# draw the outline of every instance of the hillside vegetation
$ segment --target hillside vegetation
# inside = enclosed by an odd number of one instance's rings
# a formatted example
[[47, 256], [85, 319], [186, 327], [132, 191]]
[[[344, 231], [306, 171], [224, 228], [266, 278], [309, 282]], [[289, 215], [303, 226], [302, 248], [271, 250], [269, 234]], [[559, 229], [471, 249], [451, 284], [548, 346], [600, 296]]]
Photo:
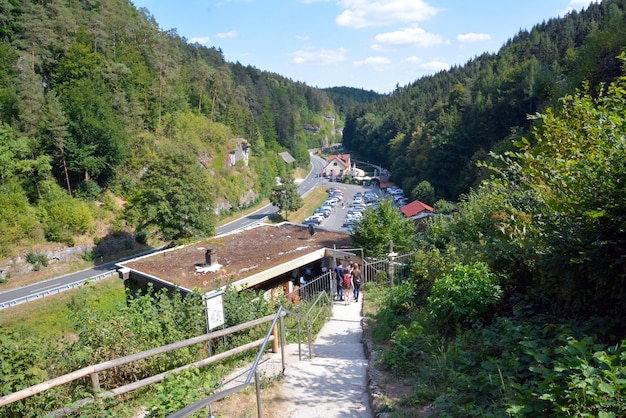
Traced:
[[572, 12], [561, 18], [552, 19], [520, 32], [508, 41], [497, 53], [480, 55], [465, 64], [415, 81], [378, 100], [354, 107], [347, 115], [344, 132], [344, 146], [361, 155], [363, 159], [390, 168], [393, 178], [409, 196], [420, 182], [428, 181], [435, 190], [434, 201], [424, 202], [432, 205], [439, 199], [457, 200], [459, 196], [476, 187], [489, 173], [477, 166], [476, 162], [488, 159], [489, 151], [501, 152], [512, 149], [512, 141], [529, 135], [534, 122], [527, 117], [557, 104], [562, 96], [573, 93], [585, 80], [596, 93], [600, 83], [613, 80], [621, 74], [621, 64], [617, 57], [626, 43], [625, 0], [605, 0], [581, 12]]
[[[333, 123], [323, 117], [332, 114], [338, 127], [343, 121], [326, 92], [256, 68], [226, 62], [220, 50], [192, 44], [172, 30], [164, 32], [146, 9], [137, 10], [128, 0], [96, 1], [33, 1], [3, 0], [0, 5], [0, 146], [0, 257], [15, 256], [18, 249], [44, 241], [75, 245], [78, 236], [93, 235], [99, 220], [107, 219], [110, 235], [137, 231], [140, 242], [152, 237], [164, 240], [190, 239], [213, 234], [216, 216], [245, 208], [269, 196], [277, 176], [287, 175], [291, 169], [310, 163], [307, 149], [337, 142]], [[286, 150], [297, 159], [295, 166], [287, 166], [277, 154]], [[320, 128], [316, 134], [305, 133], [304, 124]], [[358, 102], [360, 91], [346, 88], [342, 94], [353, 91]]]

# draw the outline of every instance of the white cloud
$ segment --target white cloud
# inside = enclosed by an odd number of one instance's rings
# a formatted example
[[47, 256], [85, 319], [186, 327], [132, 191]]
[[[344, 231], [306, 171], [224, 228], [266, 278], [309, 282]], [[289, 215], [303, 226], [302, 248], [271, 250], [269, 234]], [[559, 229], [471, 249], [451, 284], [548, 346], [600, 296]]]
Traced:
[[444, 62], [440, 61], [431, 61], [420, 65], [420, 69], [421, 68], [428, 71], [436, 72], [449, 69], [450, 65]]
[[421, 60], [419, 57], [415, 56], [406, 57], [404, 61], [411, 64], [418, 64], [422, 61]]
[[308, 47], [295, 51], [292, 55], [292, 62], [296, 64], [303, 64], [323, 66], [346, 60], [346, 55], [347, 49], [343, 48], [334, 49], [329, 49], [314, 47]]
[[491, 36], [489, 34], [479, 33], [468, 33], [466, 34], [461, 34], [457, 35], [457, 40], [462, 43], [469, 43], [485, 41], [491, 40]]
[[375, 36], [375, 41], [377, 44], [396, 45], [410, 45], [422, 47], [429, 47], [442, 44], [444, 42], [440, 35], [429, 33], [422, 29], [416, 26], [402, 29], [396, 31], [379, 34]]
[[302, 41], [307, 41], [309, 40], [309, 36], [305, 35], [296, 35], [296, 39]]
[[368, 57], [363, 60], [359, 61], [354, 61], [352, 64], [357, 67], [368, 66], [376, 70], [382, 70], [388, 67], [392, 63], [388, 58], [380, 56], [375, 56], [373, 57]]
[[570, 1], [567, 7], [567, 11], [577, 10], [578, 11], [588, 6], [592, 3], [598, 3], [601, 1], [599, 0], [570, 0]]
[[218, 33], [216, 36], [219, 38], [223, 38], [221, 39], [228, 38], [233, 38], [237, 37], [238, 34], [236, 30], [232, 30], [228, 32]]
[[346, 9], [335, 19], [338, 25], [353, 28], [362, 28], [370, 26], [377, 26], [394, 24], [404, 22], [413, 22], [426, 20], [436, 15], [440, 11], [422, 0], [342, 0], [338, 3]]
[[195, 37], [190, 39], [190, 43], [195, 44], [193, 43], [203, 44], [207, 44], [210, 40], [210, 38], [208, 37]]

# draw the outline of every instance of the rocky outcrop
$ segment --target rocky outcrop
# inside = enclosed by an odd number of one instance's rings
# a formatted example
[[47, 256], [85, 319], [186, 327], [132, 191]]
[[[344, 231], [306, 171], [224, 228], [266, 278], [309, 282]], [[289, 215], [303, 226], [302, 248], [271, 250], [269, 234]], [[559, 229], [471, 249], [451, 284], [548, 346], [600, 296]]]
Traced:
[[[80, 259], [84, 256], [86, 252], [91, 251], [93, 246], [79, 245], [72, 247], [65, 247], [59, 246], [54, 248], [46, 249], [39, 251], [32, 251], [37, 255], [44, 257], [51, 263], [60, 262], [68, 262]], [[36, 268], [34, 264], [28, 262], [28, 252], [24, 254], [5, 261], [0, 265], [0, 279], [5, 279], [10, 275], [17, 275], [30, 273]]]

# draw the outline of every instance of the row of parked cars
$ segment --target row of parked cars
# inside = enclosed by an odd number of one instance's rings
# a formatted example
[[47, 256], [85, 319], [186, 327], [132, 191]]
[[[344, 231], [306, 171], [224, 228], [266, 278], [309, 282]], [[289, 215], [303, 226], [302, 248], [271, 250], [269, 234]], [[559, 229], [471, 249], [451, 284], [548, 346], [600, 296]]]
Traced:
[[410, 201], [405, 197], [404, 192], [401, 188], [394, 186], [393, 186], [386, 189], [386, 193], [389, 194], [393, 201], [396, 206], [401, 207], [407, 205]]
[[378, 196], [375, 192], [367, 191], [365, 193], [357, 192], [349, 206], [349, 208], [344, 220], [343, 227], [350, 229], [354, 226], [354, 224], [362, 219], [364, 211], [369, 207], [377, 205], [378, 200]]
[[323, 204], [309, 217], [303, 221], [303, 224], [309, 225], [307, 224], [319, 225], [332, 213], [334, 212], [337, 205], [341, 204], [344, 198], [344, 192], [336, 188], [330, 188], [326, 190], [328, 191], [329, 196]]

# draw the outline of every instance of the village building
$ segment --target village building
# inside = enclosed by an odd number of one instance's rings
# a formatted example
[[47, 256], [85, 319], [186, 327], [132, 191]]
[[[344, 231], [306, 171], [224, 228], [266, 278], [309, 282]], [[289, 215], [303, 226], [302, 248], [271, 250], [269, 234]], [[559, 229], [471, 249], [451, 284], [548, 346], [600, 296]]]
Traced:
[[352, 169], [351, 164], [350, 158], [350, 154], [334, 154], [329, 156], [326, 166], [323, 168], [322, 175], [334, 181], [335, 180], [342, 177], [346, 174]]
[[426, 204], [419, 201], [420, 200], [416, 200], [406, 205], [405, 205], [400, 209], [404, 215], [408, 218], [413, 218], [417, 216], [422, 217], [426, 216], [424, 214], [434, 213], [434, 208]]

